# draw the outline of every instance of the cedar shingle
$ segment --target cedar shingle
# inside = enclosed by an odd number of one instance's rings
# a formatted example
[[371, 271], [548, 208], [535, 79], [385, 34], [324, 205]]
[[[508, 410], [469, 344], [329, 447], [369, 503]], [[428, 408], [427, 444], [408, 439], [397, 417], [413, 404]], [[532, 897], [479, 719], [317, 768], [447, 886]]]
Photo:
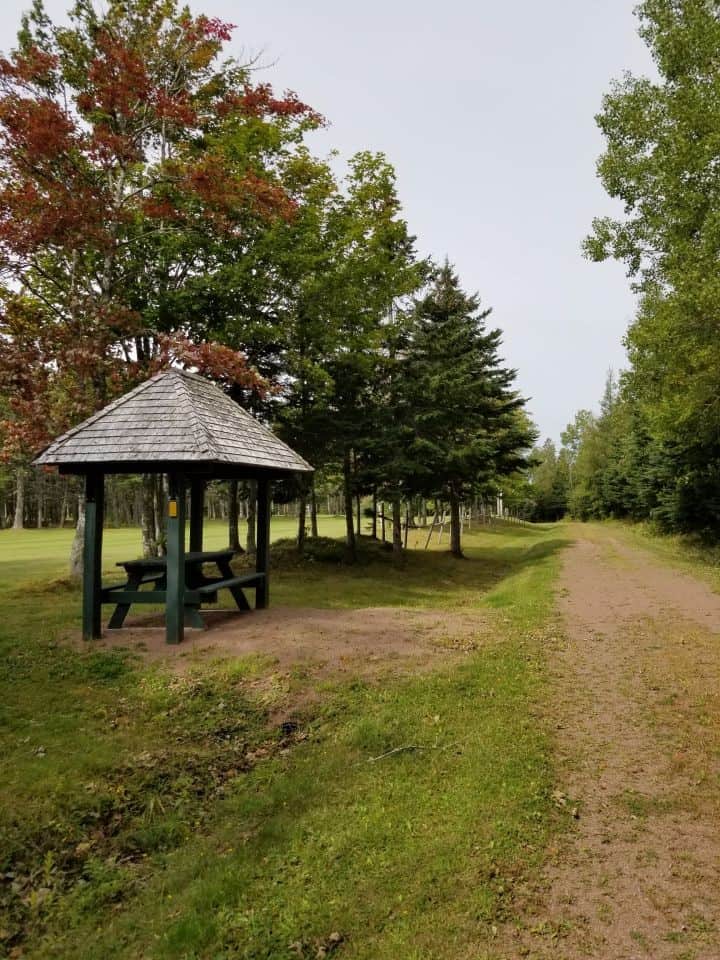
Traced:
[[309, 472], [313, 469], [308, 463], [210, 381], [198, 375], [174, 369], [156, 375], [51, 443], [34, 461], [38, 465], [75, 466], [112, 464], [181, 462], [256, 467], [276, 472]]

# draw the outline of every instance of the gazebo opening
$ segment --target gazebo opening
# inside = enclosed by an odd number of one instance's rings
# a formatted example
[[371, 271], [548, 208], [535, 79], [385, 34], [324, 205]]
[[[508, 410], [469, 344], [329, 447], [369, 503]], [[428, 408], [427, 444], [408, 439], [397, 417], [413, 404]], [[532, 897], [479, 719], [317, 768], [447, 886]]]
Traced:
[[[101, 609], [104, 603], [115, 607], [107, 627], [120, 629], [132, 604], [165, 603], [166, 642], [181, 643], [185, 626], [202, 627], [201, 605], [216, 600], [219, 590], [229, 589], [239, 610], [251, 610], [244, 590], [254, 589], [256, 609], [269, 604], [269, 556], [272, 479], [313, 472], [309, 464], [215, 385], [199, 375], [173, 369], [152, 377], [57, 439], [33, 461], [37, 465], [57, 467], [61, 473], [85, 476], [85, 529], [83, 579], [82, 632], [86, 640], [102, 636]], [[105, 475], [126, 473], [167, 474], [166, 523], [166, 556], [124, 562], [127, 582], [103, 587], [101, 578]], [[229, 565], [234, 551], [202, 551], [205, 483], [215, 480], [257, 480], [257, 549], [255, 570], [236, 576]], [[189, 550], [185, 550], [188, 493], [190, 503]], [[215, 564], [218, 576], [208, 577], [202, 572], [205, 564]]]

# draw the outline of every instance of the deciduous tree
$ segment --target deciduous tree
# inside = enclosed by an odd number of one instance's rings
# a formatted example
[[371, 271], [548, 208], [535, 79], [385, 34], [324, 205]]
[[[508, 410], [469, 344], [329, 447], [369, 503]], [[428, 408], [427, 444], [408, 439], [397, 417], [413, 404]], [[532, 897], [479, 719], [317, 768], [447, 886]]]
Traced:
[[90, 0], [77, 0], [68, 27], [54, 27], [38, 0], [22, 25], [16, 50], [0, 61], [0, 291], [0, 376], [13, 392], [13, 411], [2, 427], [6, 451], [16, 446], [37, 447], [42, 439], [86, 415], [171, 358], [238, 380], [246, 387], [255, 387], [259, 378], [242, 357], [190, 339], [183, 302], [192, 300], [219, 272], [223, 242], [253, 229], [255, 222], [293, 217], [294, 203], [266, 159], [270, 126], [274, 136], [320, 123], [318, 116], [292, 94], [277, 98], [267, 84], [254, 85], [247, 67], [219, 58], [233, 28], [229, 24], [179, 9], [173, 0], [111, 0], [101, 13]]
[[[673, 526], [683, 529], [711, 529], [720, 534], [720, 408], [717, 385], [720, 362], [720, 280], [717, 265], [720, 249], [720, 183], [717, 172], [720, 149], [720, 11], [712, 0], [644, 0], [638, 7], [641, 34], [650, 49], [657, 69], [656, 79], [627, 75], [606, 95], [598, 122], [607, 144], [597, 168], [607, 193], [623, 202], [623, 217], [597, 219], [585, 249], [596, 261], [611, 257], [624, 261], [640, 298], [639, 311], [626, 337], [631, 367], [626, 378], [626, 396], [633, 414], [627, 425], [637, 424], [636, 448], [650, 444], [673, 464], [673, 473], [660, 480], [662, 472], [655, 474], [662, 487], [661, 502], [677, 504]], [[691, 504], [703, 502], [704, 510], [689, 509]]]

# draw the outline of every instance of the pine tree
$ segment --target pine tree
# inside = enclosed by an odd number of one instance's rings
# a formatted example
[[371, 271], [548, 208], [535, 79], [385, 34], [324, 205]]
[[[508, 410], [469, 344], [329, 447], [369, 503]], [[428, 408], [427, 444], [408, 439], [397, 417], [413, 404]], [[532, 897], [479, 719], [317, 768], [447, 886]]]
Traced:
[[408, 452], [413, 460], [415, 484], [429, 495], [440, 493], [449, 500], [451, 520], [451, 552], [462, 557], [460, 518], [461, 501], [474, 487], [485, 486], [525, 464], [525, 454], [534, 440], [532, 429], [521, 411], [525, 401], [514, 390], [515, 371], [505, 366], [498, 354], [501, 341], [500, 329], [487, 329], [486, 323], [491, 311], [481, 309], [479, 296], [464, 293], [457, 276], [447, 261], [437, 272], [432, 288], [416, 305], [414, 319], [415, 326], [406, 361], [406, 381], [413, 412], [414, 435]]

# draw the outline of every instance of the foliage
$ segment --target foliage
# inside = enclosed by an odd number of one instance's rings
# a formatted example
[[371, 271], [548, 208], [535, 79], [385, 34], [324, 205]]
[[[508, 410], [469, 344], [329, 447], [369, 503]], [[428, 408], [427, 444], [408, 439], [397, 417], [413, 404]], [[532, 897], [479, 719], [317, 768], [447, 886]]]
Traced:
[[533, 502], [532, 519], [541, 522], [561, 520], [566, 511], [570, 478], [570, 465], [568, 453], [563, 447], [558, 454], [553, 440], [547, 439], [542, 446], [533, 450], [530, 470], [529, 471], [530, 493]]
[[501, 330], [486, 328], [490, 310], [481, 310], [478, 296], [467, 296], [448, 262], [437, 271], [431, 290], [416, 303], [403, 364], [406, 409], [410, 412], [401, 454], [405, 460], [405, 482], [413, 489], [429, 495], [442, 495], [451, 502], [452, 551], [461, 554], [458, 503], [474, 490], [486, 491], [490, 485], [526, 464], [526, 457], [535, 435], [523, 411], [524, 400], [514, 389], [516, 372], [506, 366], [500, 356]]
[[382, 379], [381, 369], [384, 364], [389, 333], [398, 304], [418, 290], [427, 274], [428, 263], [416, 260], [413, 237], [401, 216], [394, 171], [384, 156], [365, 153], [355, 156], [348, 176], [347, 196], [336, 215], [335, 230], [342, 252], [327, 301], [333, 305], [338, 336], [326, 366], [335, 386], [326, 408], [325, 425], [335, 457], [342, 465], [346, 513], [346, 536], [351, 559], [356, 552], [352, 518], [352, 496], [359, 491], [352, 475], [367, 438], [372, 433], [378, 382]]
[[[326, 165], [306, 159], [293, 173], [301, 172], [304, 201], [293, 221], [274, 225], [272, 231], [278, 269], [274, 294], [278, 302], [276, 331], [281, 343], [285, 390], [272, 412], [285, 439], [320, 467], [339, 467], [348, 513], [352, 511], [352, 497], [358, 488], [353, 472], [372, 417], [372, 398], [384, 358], [384, 347], [395, 305], [419, 287], [428, 270], [426, 262], [416, 260], [414, 245], [398, 201], [394, 170], [383, 155], [363, 151], [350, 159], [346, 176], [338, 183]], [[349, 556], [354, 557], [354, 536], [351, 523], [348, 527]]]
[[224, 244], [264, 220], [292, 217], [295, 205], [273, 170], [272, 155], [321, 119], [292, 94], [277, 99], [268, 85], [253, 85], [247, 67], [219, 58], [233, 27], [202, 15], [194, 17], [170, 0], [112, 0], [101, 14], [89, 0], [77, 0], [68, 27], [54, 27], [38, 1], [23, 22], [16, 49], [0, 61], [0, 268], [2, 272], [0, 385], [10, 393], [12, 411], [3, 429], [6, 453], [36, 449], [53, 434], [92, 411], [164, 363], [181, 361], [213, 373], [219, 368], [248, 388], [259, 381], [242, 357], [187, 340], [188, 302], [215, 277]]
[[[639, 312], [627, 335], [630, 366], [616, 410], [599, 431], [588, 434], [595, 447], [592, 456], [605, 465], [606, 489], [601, 495], [588, 491], [579, 513], [616, 513], [657, 518], [669, 529], [704, 530], [716, 536], [720, 531], [720, 409], [717, 398], [717, 372], [719, 368], [717, 259], [720, 252], [720, 190], [716, 175], [720, 122], [720, 76], [717, 57], [720, 23], [716, 5], [708, 0], [646, 0], [638, 6], [641, 34], [650, 48], [659, 75], [656, 80], [628, 75], [606, 95], [598, 122], [608, 144], [597, 169], [607, 192], [624, 203], [624, 218], [596, 220], [585, 250], [594, 260], [612, 257], [624, 261], [640, 296]], [[612, 426], [610, 419], [624, 421], [625, 437], [619, 423]]]

